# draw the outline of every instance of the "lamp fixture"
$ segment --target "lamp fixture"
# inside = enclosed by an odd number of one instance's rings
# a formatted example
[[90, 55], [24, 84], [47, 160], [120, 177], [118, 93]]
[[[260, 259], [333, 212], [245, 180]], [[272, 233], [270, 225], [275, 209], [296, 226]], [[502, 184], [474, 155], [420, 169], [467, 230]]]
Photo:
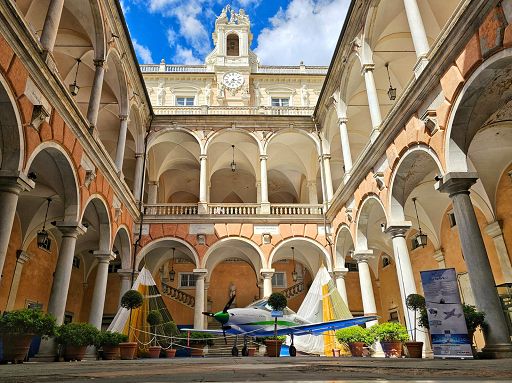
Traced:
[[415, 236], [414, 240], [417, 246], [425, 247], [427, 244], [427, 235], [423, 233], [420, 224], [416, 203], [416, 198], [415, 196], [412, 200], [414, 204], [419, 231], [419, 233]]
[[235, 145], [232, 145], [232, 161], [230, 165], [232, 173], [233, 172], [237, 171], [236, 170], [236, 165], [234, 156], [235, 150]]
[[77, 84], [77, 77], [79, 68], [81, 61], [80, 57], [75, 60], [77, 61], [77, 65], [75, 75], [74, 81], [73, 83], [69, 85], [69, 90], [72, 95], [72, 96], [76, 96], [78, 93], [80, 88]]
[[38, 231], [37, 234], [37, 243], [38, 247], [42, 248], [46, 248], [48, 243], [49, 237], [48, 233], [45, 229], [45, 225], [47, 218], [50, 204], [53, 200], [51, 198], [47, 198], [47, 204], [45, 216], [43, 223], [43, 227], [42, 230]]
[[392, 101], [396, 99], [396, 88], [393, 88], [391, 84], [390, 76], [389, 71], [389, 63], [386, 63], [385, 65], [387, 72], [389, 83], [389, 88], [387, 93], [390, 100]]
[[169, 281], [172, 282], [176, 279], [175, 278], [176, 273], [173, 268], [174, 264], [175, 249], [173, 246], [172, 251], [171, 269], [169, 272]]
[[295, 282], [297, 282], [298, 278], [298, 274], [296, 270], [296, 268], [294, 256], [294, 247], [292, 246], [291, 248], [292, 252], [292, 256], [293, 270], [291, 274], [292, 274], [292, 280]]

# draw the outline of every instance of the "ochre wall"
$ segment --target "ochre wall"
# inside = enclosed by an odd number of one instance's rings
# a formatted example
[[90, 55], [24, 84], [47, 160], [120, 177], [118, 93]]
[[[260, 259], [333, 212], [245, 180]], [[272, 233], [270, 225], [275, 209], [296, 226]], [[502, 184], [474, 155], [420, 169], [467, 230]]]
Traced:
[[13, 276], [14, 268], [16, 261], [16, 251], [21, 248], [21, 228], [19, 219], [17, 214], [14, 221], [10, 239], [9, 242], [5, 261], [3, 270], [1, 270], [2, 276], [0, 284], [0, 311], [4, 311], [6, 307], [8, 299], [9, 292]]

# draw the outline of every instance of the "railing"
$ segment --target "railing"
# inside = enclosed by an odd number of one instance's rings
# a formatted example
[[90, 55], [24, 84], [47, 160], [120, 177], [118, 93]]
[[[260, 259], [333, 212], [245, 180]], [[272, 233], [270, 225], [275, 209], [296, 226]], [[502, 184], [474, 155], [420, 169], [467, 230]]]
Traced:
[[[326, 75], [329, 67], [319, 66], [259, 66], [255, 73], [262, 74], [301, 74]], [[211, 73], [212, 71], [207, 69], [207, 65], [171, 65], [162, 63], [164, 64], [146, 64], [140, 65], [141, 72], [146, 73]]]
[[272, 204], [270, 209], [271, 215], [318, 215], [322, 214], [322, 205], [296, 204]]
[[260, 204], [208, 204], [208, 210], [209, 214], [214, 215], [255, 215], [259, 213]]
[[190, 107], [178, 106], [155, 106], [153, 107], [155, 114], [160, 115], [275, 115], [298, 116], [311, 116], [314, 111], [314, 107], [296, 107], [292, 106], [286, 107], [260, 106], [262, 107], [232, 106], [194, 106]]
[[162, 281], [162, 293], [168, 297], [172, 299], [189, 307], [194, 308], [195, 304], [195, 297], [191, 295], [169, 285]]
[[304, 282], [302, 281], [280, 292], [288, 299], [292, 298], [300, 294], [304, 291]]
[[155, 64], [145, 64], [140, 66], [141, 72], [146, 73], [155, 73], [159, 72], [164, 73], [201, 73], [208, 72], [206, 65], [175, 65], [161, 64], [163, 65]]
[[198, 204], [160, 204], [158, 205], [146, 205], [145, 214], [150, 215], [162, 216], [163, 215], [198, 215]]
[[319, 66], [313, 66], [309, 67], [303, 66], [259, 66], [256, 73], [273, 74], [313, 74], [326, 75], [329, 67]]

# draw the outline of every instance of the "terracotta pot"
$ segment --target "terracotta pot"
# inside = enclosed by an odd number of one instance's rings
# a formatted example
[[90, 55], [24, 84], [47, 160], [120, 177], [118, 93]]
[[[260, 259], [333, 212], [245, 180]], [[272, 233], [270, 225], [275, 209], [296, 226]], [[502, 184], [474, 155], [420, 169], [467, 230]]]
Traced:
[[402, 354], [402, 350], [403, 346], [401, 341], [389, 341], [385, 342], [381, 341], [380, 343], [381, 345], [386, 358], [400, 358]]
[[332, 349], [332, 353], [333, 357], [340, 357], [340, 349]]
[[282, 342], [281, 340], [272, 340], [268, 339], [270, 340], [265, 340], [265, 343], [268, 357], [279, 357], [280, 355], [281, 348]]
[[249, 357], [254, 356], [255, 356], [256, 352], [256, 348], [254, 347], [249, 347], [248, 350], [248, 355]]
[[84, 357], [86, 353], [87, 349], [87, 346], [83, 346], [65, 345], [64, 350], [64, 360], [67, 361], [81, 361]]
[[11, 334], [7, 335], [2, 335], [3, 343], [3, 362], [22, 363], [29, 350], [33, 335], [29, 334], [20, 334], [18, 335]]
[[148, 351], [150, 359], [151, 358], [159, 358], [161, 350], [161, 346], [150, 346]]
[[120, 349], [119, 345], [103, 345], [103, 359], [106, 360], [115, 360], [120, 359]]
[[422, 358], [423, 346], [423, 342], [407, 341], [409, 342], [405, 342], [405, 346], [407, 350], [407, 354], [409, 358]]
[[364, 348], [364, 342], [349, 342], [348, 345], [352, 356], [355, 357], [361, 357], [363, 356]]
[[176, 349], [166, 349], [165, 351], [167, 359], [168, 358], [174, 358], [176, 355]]
[[205, 344], [201, 343], [200, 344], [191, 342], [190, 345], [190, 356], [193, 357], [203, 357], [204, 355], [204, 350]]
[[124, 342], [119, 344], [120, 352], [120, 358], [123, 360], [133, 360], [135, 357], [135, 355], [137, 347], [137, 343], [135, 342]]

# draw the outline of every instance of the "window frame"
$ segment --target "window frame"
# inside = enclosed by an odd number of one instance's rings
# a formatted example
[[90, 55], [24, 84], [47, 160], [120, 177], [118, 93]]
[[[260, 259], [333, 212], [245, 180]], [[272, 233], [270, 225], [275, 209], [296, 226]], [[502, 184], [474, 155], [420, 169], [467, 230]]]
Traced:
[[[287, 277], [286, 272], [282, 271], [276, 271], [272, 276], [272, 288], [287, 288]], [[282, 275], [282, 284], [277, 284], [277, 275]], [[276, 283], [274, 283], [274, 279], [276, 276]]]
[[[282, 96], [277, 97], [271, 96], [270, 105], [272, 107], [290, 107], [291, 105], [291, 97], [280, 97]], [[283, 105], [282, 103], [285, 99], [287, 101], [287, 105]], [[279, 104], [280, 105], [274, 105], [274, 101], [277, 100]]]
[[[178, 283], [179, 289], [196, 289], [197, 275], [192, 272], [179, 272], [178, 275]], [[183, 285], [183, 277], [187, 275], [188, 280], [187, 285]], [[194, 279], [193, 280], [193, 285], [191, 285], [191, 281], [190, 278]]]
[[[195, 96], [185, 95], [180, 95], [175, 97], [175, 106], [184, 107], [188, 107], [195, 106], [196, 104], [196, 98]], [[180, 100], [184, 100], [184, 104], [182, 106], [179, 102]], [[192, 104], [188, 104], [188, 101], [192, 100]]]

